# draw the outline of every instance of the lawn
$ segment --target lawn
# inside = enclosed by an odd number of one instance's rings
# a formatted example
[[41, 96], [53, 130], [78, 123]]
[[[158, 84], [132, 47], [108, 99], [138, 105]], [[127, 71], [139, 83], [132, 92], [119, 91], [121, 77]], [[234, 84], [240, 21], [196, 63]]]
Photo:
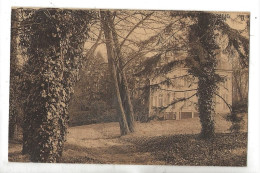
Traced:
[[[246, 166], [247, 150], [247, 130], [246, 126], [241, 133], [233, 134], [229, 132], [230, 123], [225, 121], [221, 116], [216, 116], [216, 137], [211, 140], [202, 140], [197, 137], [200, 131], [200, 123], [198, 118], [180, 120], [154, 121], [147, 123], [136, 123], [136, 132], [129, 135], [120, 137], [120, 132], [118, 123], [105, 123], [88, 125], [73, 127], [69, 128], [69, 132], [61, 161], [65, 163], [93, 163], [116, 164], [142, 164], [165, 165], [196, 165], [235, 166]], [[9, 147], [9, 161], [28, 161], [28, 157], [20, 155], [21, 149], [21, 144], [11, 141]]]

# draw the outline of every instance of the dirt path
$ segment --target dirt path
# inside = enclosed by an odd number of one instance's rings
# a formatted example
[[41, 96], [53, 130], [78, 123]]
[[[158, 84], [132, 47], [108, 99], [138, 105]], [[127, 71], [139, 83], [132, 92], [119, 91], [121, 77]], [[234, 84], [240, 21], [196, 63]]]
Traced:
[[[120, 137], [120, 131], [118, 123], [107, 123], [105, 124], [101, 124], [84, 126], [72, 128], [69, 131], [67, 142], [65, 149], [64, 156], [65, 162], [69, 162], [72, 161], [68, 158], [79, 158], [78, 162], [82, 162], [87, 161], [87, 163], [105, 163], [110, 164], [117, 163], [142, 164], [164, 164], [160, 162], [154, 162], [153, 156], [149, 153], [137, 152], [136, 145], [126, 140], [126, 137]], [[78, 152], [80, 149], [80, 153]]]

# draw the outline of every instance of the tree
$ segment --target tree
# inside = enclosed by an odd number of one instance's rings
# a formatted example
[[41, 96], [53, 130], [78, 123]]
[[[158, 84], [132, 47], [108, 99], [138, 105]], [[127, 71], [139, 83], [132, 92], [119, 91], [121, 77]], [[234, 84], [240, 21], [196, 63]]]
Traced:
[[[113, 79], [117, 100], [118, 108], [119, 120], [121, 135], [125, 135], [129, 133], [130, 132], [129, 125], [131, 123], [132, 123], [133, 126], [133, 121], [129, 122], [129, 118], [127, 119], [126, 111], [124, 108], [123, 103], [123, 99], [121, 95], [120, 88], [120, 81], [118, 80], [122, 80], [121, 75], [123, 75], [118, 72], [118, 63], [116, 58], [122, 58], [116, 53], [118, 53], [115, 49], [113, 34], [111, 28], [114, 28], [110, 25], [114, 25], [112, 23], [112, 17], [110, 12], [108, 11], [100, 11], [102, 27], [104, 32], [104, 33], [106, 41], [107, 52], [109, 68]], [[134, 130], [132, 125], [132, 131]], [[131, 117], [130, 120], [132, 119]]]
[[[144, 63], [144, 68], [138, 74], [153, 74], [156, 76], [169, 73], [174, 68], [182, 66], [188, 68], [188, 74], [196, 78], [198, 82], [198, 86], [196, 90], [196, 93], [191, 96], [177, 99], [173, 101], [167, 106], [160, 109], [163, 110], [171, 105], [185, 101], [196, 95], [198, 96], [198, 106], [200, 119], [202, 128], [201, 133], [201, 138], [212, 138], [214, 135], [214, 104], [213, 96], [216, 95], [223, 99], [222, 97], [217, 94], [218, 84], [219, 83], [225, 80], [216, 73], [217, 60], [216, 56], [220, 50], [220, 46], [216, 41], [216, 31], [219, 31], [223, 35], [227, 36], [228, 47], [226, 49], [238, 52], [240, 57], [240, 61], [244, 66], [248, 66], [248, 39], [241, 35], [237, 30], [233, 29], [225, 22], [227, 17], [227, 16], [209, 12], [172, 12], [171, 16], [174, 21], [165, 27], [166, 28], [142, 43], [145, 45], [159, 45], [158, 52], [150, 58]], [[175, 56], [179, 56], [179, 58], [171, 60], [167, 63], [161, 64], [165, 54], [171, 52]], [[160, 85], [165, 84], [171, 84], [176, 78], [168, 79], [154, 86], [160, 89]], [[178, 78], [185, 78], [187, 75], [175, 77]], [[227, 104], [231, 111], [232, 112], [231, 106], [224, 100]], [[180, 91], [184, 93], [189, 91]], [[175, 25], [180, 27], [172, 27]]]
[[214, 27], [216, 20], [213, 14], [207, 13], [198, 13], [197, 16], [197, 23], [196, 23], [190, 27], [189, 40], [188, 40], [190, 44], [189, 55], [187, 59], [187, 65], [189, 68], [188, 72], [194, 76], [198, 78], [198, 89], [197, 91], [198, 99], [199, 115], [202, 128], [201, 131], [201, 137], [205, 138], [209, 138], [213, 137], [215, 133], [214, 122], [214, 110], [215, 104], [213, 100], [213, 97], [218, 87], [217, 85], [221, 80], [221, 78], [216, 72], [217, 61], [216, 56], [217, 52], [216, 52], [219, 48], [215, 41]]
[[69, 107], [70, 121], [70, 125], [73, 125], [89, 123], [95, 123], [111, 121], [117, 121], [117, 116], [115, 115], [115, 111], [114, 96], [113, 92], [114, 90], [113, 85], [108, 67], [106, 60], [98, 50], [97, 53], [87, 59], [84, 59], [84, 65], [80, 72], [80, 80], [76, 84], [74, 88], [75, 91], [70, 101]]
[[22, 114], [21, 105], [22, 100], [19, 100], [19, 96], [22, 94], [19, 92], [21, 77], [21, 70], [18, 64], [18, 42], [17, 44], [18, 38], [18, 30], [17, 28], [19, 24], [19, 14], [16, 10], [12, 10], [12, 18], [11, 23], [12, 21], [11, 38], [11, 47], [10, 68], [10, 72], [11, 70], [10, 77], [10, 99], [9, 120], [9, 139], [17, 138], [18, 136], [18, 129], [21, 125]]
[[74, 84], [78, 77], [78, 72], [82, 62], [82, 55], [84, 43], [88, 36], [88, 26], [95, 15], [92, 11], [57, 9], [24, 9], [22, 12], [24, 17], [20, 25], [21, 32], [21, 44], [28, 59], [24, 67], [25, 79], [23, 82], [23, 90], [25, 100], [24, 109], [25, 117], [23, 129], [23, 153], [30, 155], [31, 161], [38, 162], [58, 162], [62, 154], [64, 144], [66, 137], [68, 122], [68, 105]]

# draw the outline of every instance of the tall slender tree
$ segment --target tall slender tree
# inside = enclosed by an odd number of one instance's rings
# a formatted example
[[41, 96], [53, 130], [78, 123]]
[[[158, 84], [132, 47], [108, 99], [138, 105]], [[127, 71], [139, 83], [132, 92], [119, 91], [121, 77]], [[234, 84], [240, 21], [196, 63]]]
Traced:
[[[113, 38], [113, 36], [112, 25], [113, 27], [111, 12], [107, 11], [101, 11], [100, 14], [102, 27], [106, 41], [106, 45], [107, 51], [108, 61], [111, 74], [112, 77], [114, 82], [115, 92], [117, 100], [117, 105], [118, 115], [120, 127], [121, 135], [125, 135], [129, 133], [130, 131], [127, 119], [126, 111], [123, 104], [123, 99], [121, 93], [122, 95], [122, 89], [120, 93], [120, 86], [122, 78], [122, 73], [119, 73], [119, 64], [116, 58], [120, 58], [115, 48], [115, 44], [114, 41], [118, 41]], [[131, 130], [132, 132], [133, 130], [133, 125]]]
[[[118, 71], [119, 71], [118, 75], [118, 79], [120, 88], [120, 92], [123, 104], [124, 109], [126, 114], [126, 117], [128, 125], [130, 132], [134, 132], [134, 113], [129, 91], [128, 82], [126, 77], [125, 72], [123, 68], [123, 59], [116, 30], [115, 27], [114, 22], [113, 22], [111, 17], [109, 18], [108, 18], [112, 34], [113, 40], [114, 45], [116, 54], [116, 61], [118, 61]], [[111, 16], [110, 12], [107, 14]]]

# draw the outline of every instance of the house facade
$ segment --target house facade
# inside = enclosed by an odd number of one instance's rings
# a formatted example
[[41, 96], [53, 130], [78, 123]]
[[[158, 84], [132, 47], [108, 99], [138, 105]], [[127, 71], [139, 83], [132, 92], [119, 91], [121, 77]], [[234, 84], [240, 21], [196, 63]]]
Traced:
[[[159, 86], [156, 84], [160, 84], [159, 87], [150, 87], [149, 102], [149, 116], [158, 116], [164, 119], [176, 119], [176, 120], [189, 118], [198, 117], [198, 104], [197, 106], [198, 99], [196, 95], [197, 82], [196, 78], [188, 74], [187, 68], [179, 67], [172, 71], [166, 75], [151, 78], [149, 82], [150, 82], [150, 86]], [[218, 64], [216, 72], [224, 78], [224, 82], [219, 83], [218, 97], [216, 94], [214, 97], [215, 105], [215, 109], [216, 113], [224, 114], [229, 112], [229, 109], [225, 101], [232, 106], [232, 64], [226, 55], [221, 54], [217, 56], [218, 60]], [[190, 99], [173, 104], [173, 102], [182, 98], [188, 98], [191, 97]], [[165, 108], [161, 112], [160, 108]], [[168, 80], [172, 82], [163, 82]]]

